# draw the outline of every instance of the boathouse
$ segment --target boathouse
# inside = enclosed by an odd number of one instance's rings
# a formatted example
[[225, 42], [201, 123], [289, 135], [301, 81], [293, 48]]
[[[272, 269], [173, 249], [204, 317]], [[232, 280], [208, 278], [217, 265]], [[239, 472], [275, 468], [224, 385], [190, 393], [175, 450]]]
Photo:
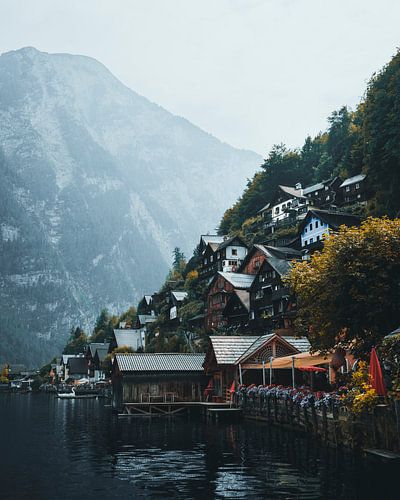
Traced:
[[207, 382], [203, 367], [205, 354], [163, 353], [119, 353], [114, 356], [112, 368], [113, 400], [113, 408], [120, 409], [125, 403], [135, 403], [186, 402], [201, 401], [203, 392]]
[[[213, 396], [214, 400], [230, 400], [230, 395], [229, 391], [233, 381], [247, 385], [253, 383], [257, 385], [264, 383], [266, 374], [271, 359], [308, 352], [310, 348], [310, 344], [306, 338], [296, 338], [292, 336], [281, 336], [275, 333], [258, 336], [210, 336], [210, 344], [205, 358], [204, 365], [205, 374], [212, 378]], [[274, 382], [290, 385], [291, 369], [286, 370], [279, 370], [279, 373], [274, 374]]]

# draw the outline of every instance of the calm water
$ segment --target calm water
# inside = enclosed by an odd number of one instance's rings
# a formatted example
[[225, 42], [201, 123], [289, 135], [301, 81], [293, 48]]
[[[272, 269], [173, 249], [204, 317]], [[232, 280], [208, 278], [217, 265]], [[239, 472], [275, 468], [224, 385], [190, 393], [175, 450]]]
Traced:
[[306, 439], [258, 423], [226, 424], [208, 424], [180, 419], [116, 419], [100, 400], [58, 400], [50, 395], [16, 395], [0, 394], [0, 499], [90, 499], [127, 498], [275, 498], [284, 499], [345, 498], [397, 498], [392, 489], [396, 484], [396, 471], [380, 466], [367, 466], [357, 462], [354, 458], [330, 451]]

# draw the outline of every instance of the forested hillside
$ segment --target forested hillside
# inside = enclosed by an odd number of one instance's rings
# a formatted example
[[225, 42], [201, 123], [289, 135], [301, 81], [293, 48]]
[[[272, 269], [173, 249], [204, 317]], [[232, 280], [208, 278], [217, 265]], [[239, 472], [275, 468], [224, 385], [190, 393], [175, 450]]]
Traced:
[[283, 144], [274, 146], [262, 165], [261, 170], [249, 181], [241, 198], [225, 212], [220, 224], [220, 234], [233, 233], [245, 229], [257, 212], [270, 201], [275, 189], [278, 184], [291, 185], [300, 182], [304, 185], [316, 183], [337, 175], [343, 178], [361, 173], [367, 174], [367, 183], [369, 195], [369, 202], [366, 208], [366, 214], [398, 216], [400, 208], [400, 51], [383, 69], [372, 77], [368, 85], [363, 99], [355, 111], [343, 106], [339, 111], [334, 111], [328, 119], [328, 129], [314, 137], [307, 137], [301, 149], [289, 149]]

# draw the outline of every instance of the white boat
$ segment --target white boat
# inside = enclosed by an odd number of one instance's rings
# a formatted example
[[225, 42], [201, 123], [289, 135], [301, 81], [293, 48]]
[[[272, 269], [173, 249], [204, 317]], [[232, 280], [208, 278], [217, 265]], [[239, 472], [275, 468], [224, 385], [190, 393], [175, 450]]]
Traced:
[[72, 392], [57, 393], [57, 397], [63, 399], [71, 399], [76, 398], [75, 389], [76, 388], [72, 388]]

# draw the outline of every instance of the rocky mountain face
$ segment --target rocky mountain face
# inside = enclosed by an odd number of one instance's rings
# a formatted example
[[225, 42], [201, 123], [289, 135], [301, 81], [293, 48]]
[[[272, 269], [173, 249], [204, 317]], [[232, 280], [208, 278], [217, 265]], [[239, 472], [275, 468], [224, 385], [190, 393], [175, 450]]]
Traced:
[[64, 54], [46, 54], [30, 47], [0, 55], [0, 362], [22, 362], [30, 366], [38, 365], [60, 351], [73, 325], [80, 325], [88, 329], [101, 308], [106, 307], [113, 311], [122, 311], [138, 300], [140, 294], [156, 290], [167, 273], [173, 247], [180, 245], [189, 255], [201, 233], [214, 230], [225, 207], [235, 200], [245, 179], [253, 174], [262, 159], [254, 153], [235, 149], [135, 93], [120, 82], [101, 64], [91, 58]]

